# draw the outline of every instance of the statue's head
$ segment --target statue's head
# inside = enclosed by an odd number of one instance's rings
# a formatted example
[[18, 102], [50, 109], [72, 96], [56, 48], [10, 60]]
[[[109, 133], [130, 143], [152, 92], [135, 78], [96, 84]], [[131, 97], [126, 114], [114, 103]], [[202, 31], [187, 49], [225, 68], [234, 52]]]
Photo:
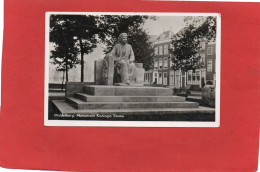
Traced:
[[118, 42], [122, 44], [126, 44], [127, 42], [127, 34], [125, 33], [121, 33], [118, 38]]

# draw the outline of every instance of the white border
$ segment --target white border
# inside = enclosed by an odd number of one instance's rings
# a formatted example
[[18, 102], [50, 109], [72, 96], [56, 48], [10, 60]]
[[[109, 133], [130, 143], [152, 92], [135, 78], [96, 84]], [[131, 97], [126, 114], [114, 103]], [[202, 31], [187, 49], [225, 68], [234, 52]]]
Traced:
[[[47, 126], [91, 126], [114, 127], [219, 127], [220, 125], [220, 57], [221, 23], [221, 15], [218, 13], [158, 13], [145, 13], [137, 12], [139, 13], [125, 12], [81, 12], [46, 12], [45, 17], [45, 79], [44, 102], [44, 125]], [[55, 14], [86, 15], [144, 15], [167, 16], [216, 16], [217, 18], [216, 46], [216, 92], [215, 113], [215, 122], [194, 122], [162, 121], [98, 121], [76, 120], [48, 120], [48, 99], [49, 67], [49, 19], [51, 14]]]

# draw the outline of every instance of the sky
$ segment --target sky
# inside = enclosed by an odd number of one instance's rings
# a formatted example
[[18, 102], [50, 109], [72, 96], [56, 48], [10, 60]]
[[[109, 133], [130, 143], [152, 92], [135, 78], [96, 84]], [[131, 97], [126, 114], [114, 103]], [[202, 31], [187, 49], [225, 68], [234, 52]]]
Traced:
[[182, 16], [157, 16], [157, 20], [153, 21], [155, 20], [148, 19], [145, 23], [143, 27], [149, 34], [150, 35], [158, 35], [166, 31], [171, 29], [174, 32], [172, 33], [177, 33], [179, 30], [185, 26], [183, 21], [184, 19], [184, 17]]

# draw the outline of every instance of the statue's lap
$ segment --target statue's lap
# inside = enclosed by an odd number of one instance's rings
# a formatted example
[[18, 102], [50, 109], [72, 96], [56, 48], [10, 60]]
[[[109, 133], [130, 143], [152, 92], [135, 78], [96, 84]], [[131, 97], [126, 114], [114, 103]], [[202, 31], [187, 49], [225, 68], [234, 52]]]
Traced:
[[[113, 58], [112, 56], [108, 56], [106, 60], [96, 60], [94, 66], [94, 81], [96, 85], [114, 85], [113, 81], [114, 73], [114, 64], [118, 59]], [[135, 63], [136, 68], [135, 69], [132, 80], [130, 81], [130, 85], [143, 85], [144, 83], [144, 73], [143, 64], [141, 63]], [[114, 84], [117, 85], [119, 84]]]

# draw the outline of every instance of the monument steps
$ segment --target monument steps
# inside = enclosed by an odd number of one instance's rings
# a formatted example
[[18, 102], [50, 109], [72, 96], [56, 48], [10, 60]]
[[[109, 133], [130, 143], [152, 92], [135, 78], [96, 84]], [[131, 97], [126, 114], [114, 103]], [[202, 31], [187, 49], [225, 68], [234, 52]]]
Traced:
[[173, 111], [182, 113], [183, 112], [198, 112], [203, 111], [204, 113], [209, 112], [215, 112], [215, 110], [213, 108], [203, 107], [200, 106], [195, 108], [189, 108], [185, 109], [181, 108], [156, 108], [150, 109], [139, 108], [134, 110], [134, 111], [131, 109], [74, 109], [76, 108], [72, 106], [68, 106], [68, 103], [64, 100], [53, 100], [53, 101], [57, 106], [62, 113], [68, 113], [68, 114], [76, 112], [76, 113], [80, 113], [84, 114], [83, 112], [87, 112], [85, 114], [92, 113], [106, 113], [121, 112], [130, 113], [128, 112], [137, 113], [143, 112], [150, 113], [156, 113], [160, 112], [169, 113]]
[[83, 92], [87, 94], [98, 96], [170, 96], [173, 94], [173, 90], [168, 88], [156, 87], [147, 87], [127, 86], [114, 86], [94, 85], [89, 85], [83, 87]]
[[148, 108], [198, 108], [199, 104], [194, 102], [86, 102], [76, 98], [72, 97], [68, 97], [66, 100], [78, 109], [125, 109]]
[[83, 86], [84, 93], [75, 93], [74, 96], [67, 97], [66, 100], [69, 103], [74, 107], [78, 109], [135, 109], [142, 108], [140, 109], [153, 108], [151, 109], [160, 108], [198, 108], [199, 104], [194, 102], [186, 102], [184, 97], [172, 96], [172, 89], [160, 87], [147, 87], [125, 86], [114, 86], [92, 85]]
[[[158, 120], [165, 121], [210, 121], [210, 122], [215, 120], [215, 110], [212, 108], [202, 107], [200, 106], [196, 108], [154, 108], [124, 109], [76, 109], [67, 102], [63, 100], [52, 100], [59, 113], [69, 115], [74, 115], [74, 117], [69, 119], [88, 120], [108, 120], [131, 121], [136, 121], [134, 120], [143, 121], [154, 121]], [[120, 117], [113, 118], [114, 114]], [[62, 117], [58, 117], [58, 119], [62, 119]], [[63, 118], [68, 119], [68, 116]], [[122, 119], [120, 116], [123, 116]], [[55, 117], [52, 119], [56, 119]]]
[[[194, 121], [198, 120], [203, 121], [215, 121], [215, 109], [200, 107], [199, 103], [186, 101], [186, 97], [172, 96], [172, 89], [159, 87], [148, 87], [126, 86], [82, 85], [82, 89], [66, 97], [66, 100], [53, 100], [55, 115], [54, 113], [53, 119], [68, 119], [91, 120], [104, 120], [141, 121], [157, 120], [168, 121]], [[64, 113], [64, 117], [58, 115]], [[69, 113], [72, 116], [68, 116]]]
[[74, 96], [74, 97], [86, 102], [183, 102], [185, 101], [185, 97], [173, 96], [96, 96], [84, 93], [76, 93]]

